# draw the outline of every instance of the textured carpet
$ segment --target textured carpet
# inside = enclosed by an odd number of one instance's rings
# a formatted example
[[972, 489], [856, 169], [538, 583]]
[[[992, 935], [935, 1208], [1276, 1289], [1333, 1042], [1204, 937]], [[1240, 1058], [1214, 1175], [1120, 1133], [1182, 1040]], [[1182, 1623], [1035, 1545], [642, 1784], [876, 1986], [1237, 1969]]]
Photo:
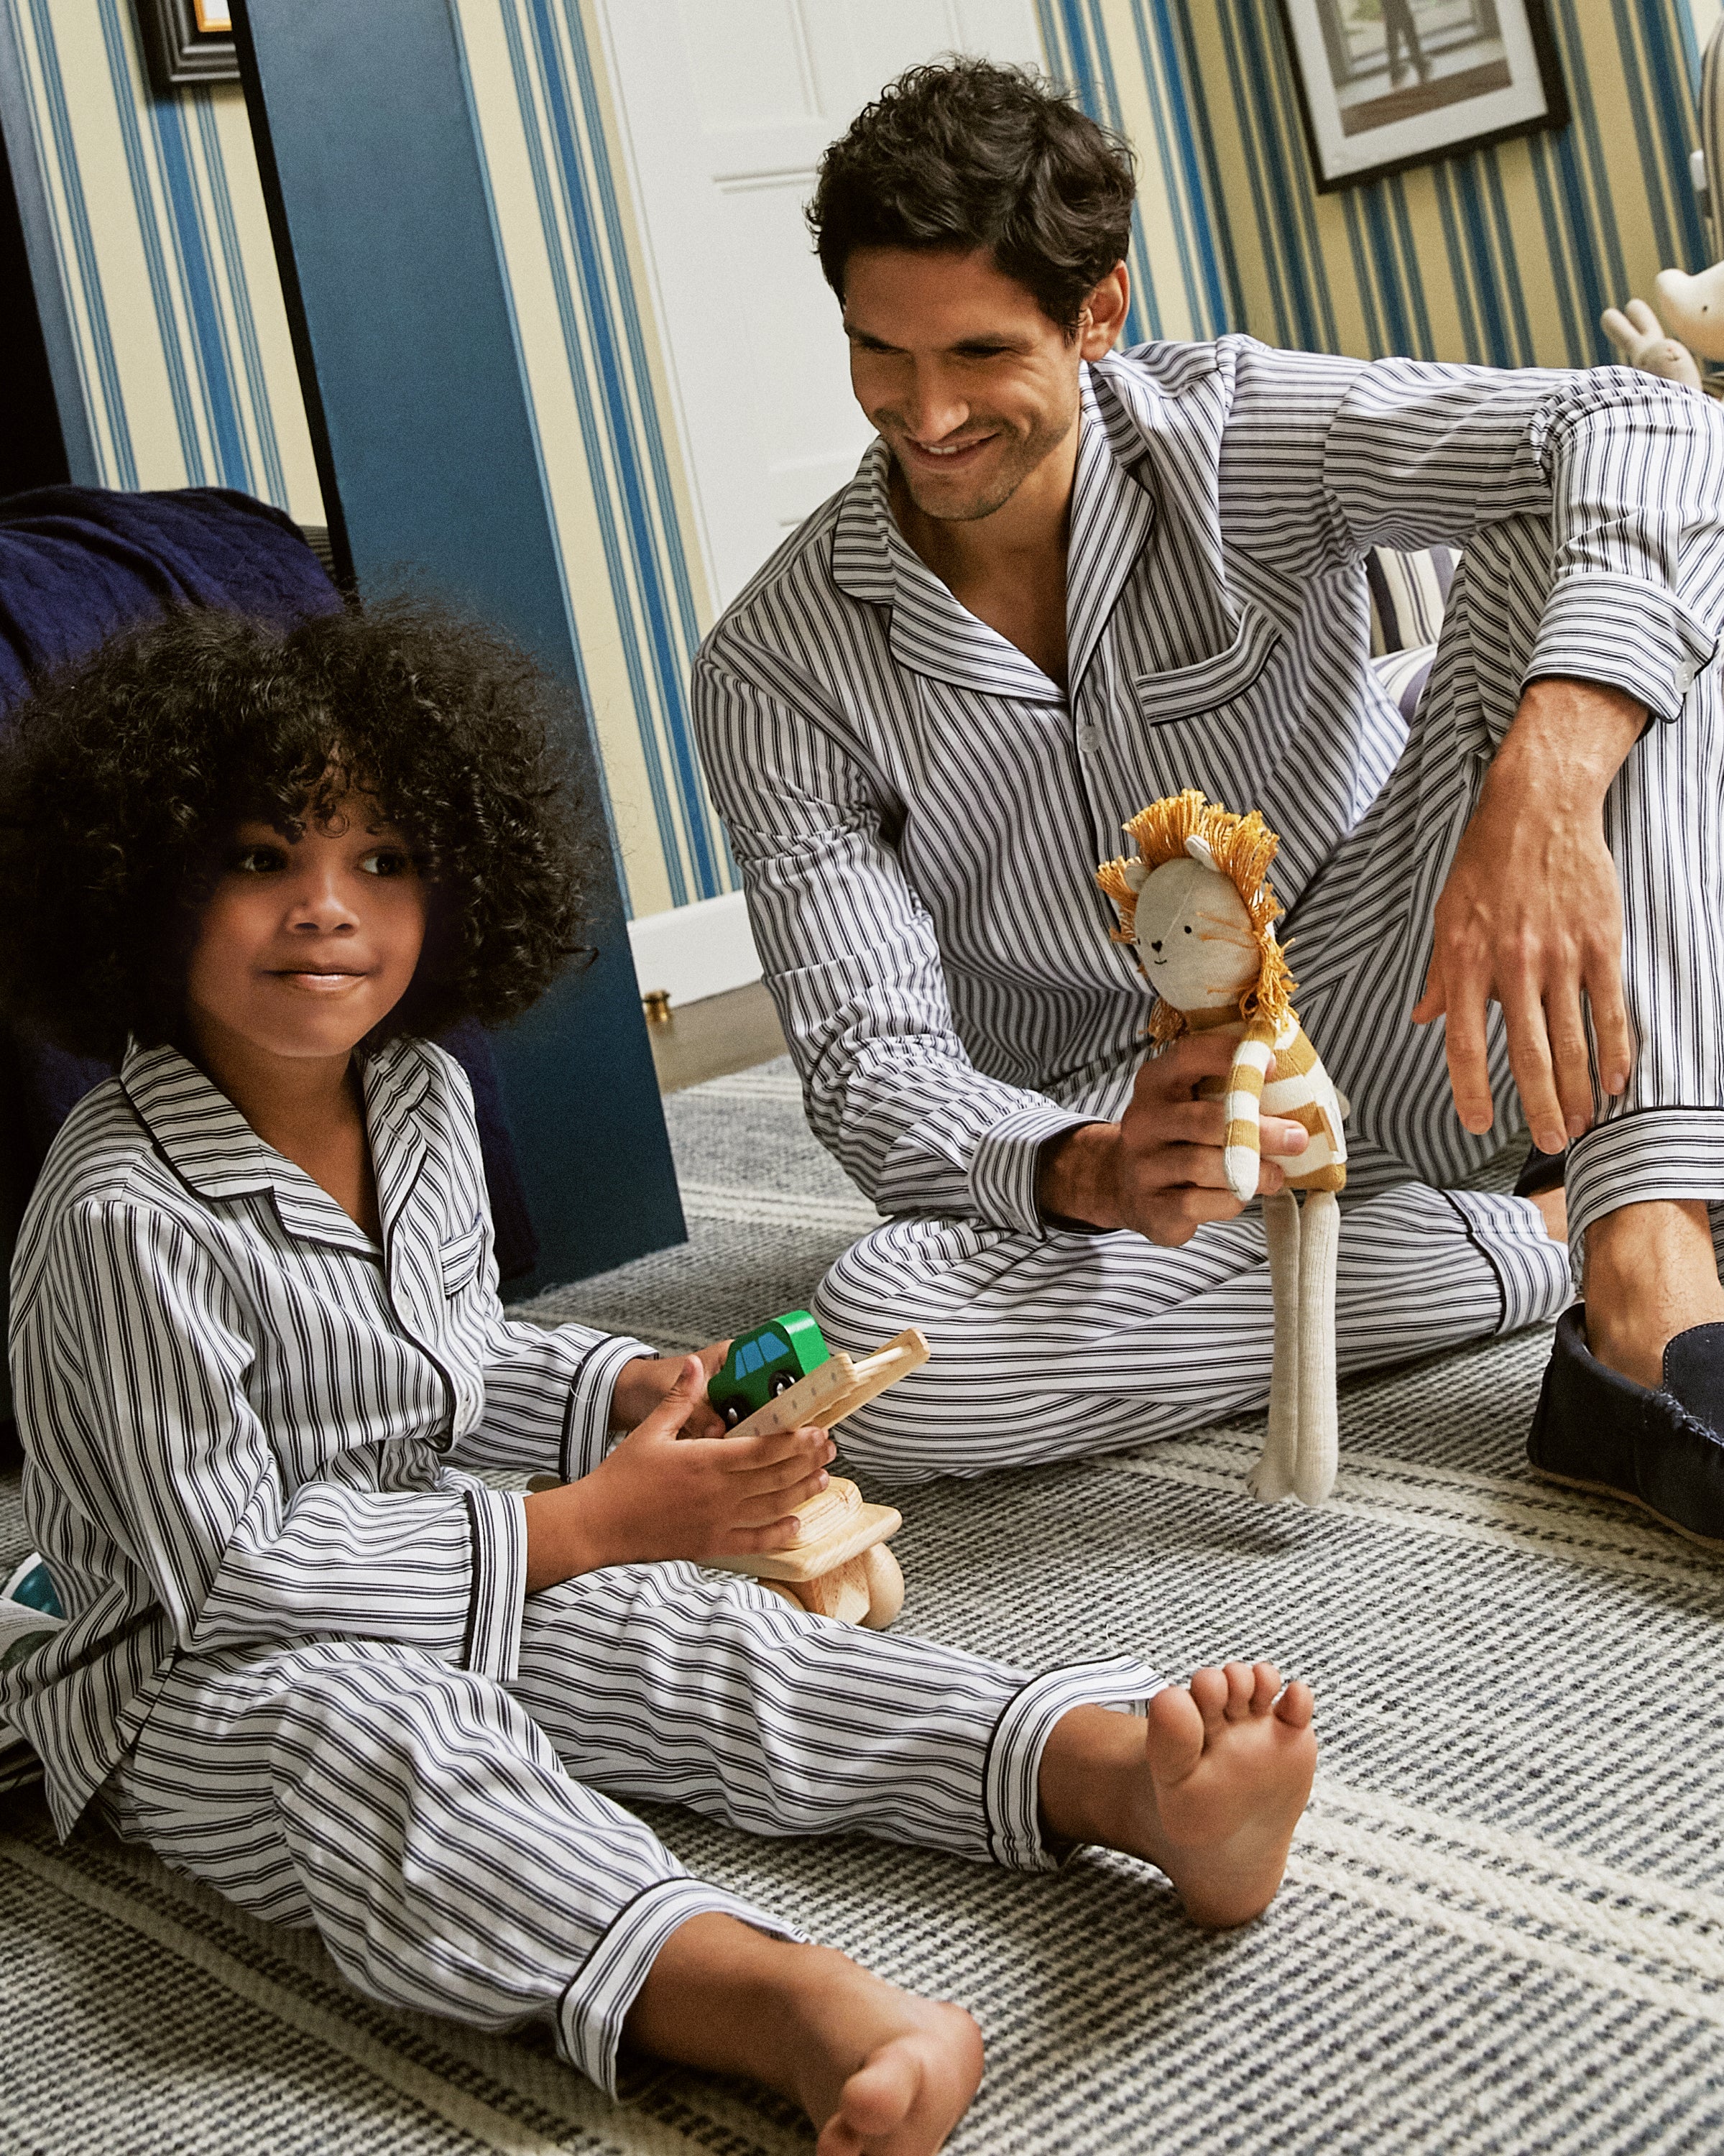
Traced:
[[[898, 1981], [966, 2003], [988, 2036], [989, 2076], [953, 2148], [965, 2156], [1063, 2152], [1388, 2152], [1709, 2151], [1724, 2147], [1723, 1573], [1629, 1513], [1533, 1483], [1521, 1450], [1546, 1345], [1536, 1334], [1347, 1386], [1338, 1495], [1321, 1513], [1254, 1507], [1240, 1492], [1257, 1432], [1245, 1423], [1106, 1460], [906, 1493], [904, 1626], [1034, 1666], [1130, 1646], [1173, 1674], [1233, 1655], [1270, 1655], [1318, 1686], [1323, 1768], [1282, 1897], [1255, 1927], [1218, 1940], [1191, 1930], [1157, 1873], [1125, 1861], [1084, 1854], [1055, 1877], [1011, 1876], [876, 1843], [767, 1844], [666, 1810], [651, 1821], [691, 1866], [780, 1908]], [[806, 2150], [809, 2139], [782, 2107], [751, 2088], [669, 2073], [613, 2111], [531, 2037], [496, 2041], [374, 2008], [345, 1988], [310, 1938], [265, 1933], [97, 1833], [57, 1851], [37, 1799], [19, 1799], [0, 1834], [0, 2149], [169, 2156], [562, 2150], [650, 2156]], [[786, 1067], [775, 1065], [670, 1100], [691, 1243], [533, 1306], [692, 1345], [803, 1300], [824, 1264], [872, 1216], [805, 1134]], [[16, 1509], [0, 1511], [0, 1555], [18, 1543]]]

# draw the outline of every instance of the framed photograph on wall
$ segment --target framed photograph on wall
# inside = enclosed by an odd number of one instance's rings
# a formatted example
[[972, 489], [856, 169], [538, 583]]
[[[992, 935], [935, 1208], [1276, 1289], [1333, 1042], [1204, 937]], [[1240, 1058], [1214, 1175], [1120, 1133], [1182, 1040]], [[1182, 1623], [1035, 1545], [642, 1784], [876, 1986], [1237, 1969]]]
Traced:
[[239, 80], [239, 72], [231, 17], [231, 0], [136, 0], [136, 10], [151, 90], [161, 98], [184, 85], [219, 80]]
[[1521, 135], [1568, 125], [1568, 108], [1545, 0], [1280, 0], [1317, 186], [1324, 192]]

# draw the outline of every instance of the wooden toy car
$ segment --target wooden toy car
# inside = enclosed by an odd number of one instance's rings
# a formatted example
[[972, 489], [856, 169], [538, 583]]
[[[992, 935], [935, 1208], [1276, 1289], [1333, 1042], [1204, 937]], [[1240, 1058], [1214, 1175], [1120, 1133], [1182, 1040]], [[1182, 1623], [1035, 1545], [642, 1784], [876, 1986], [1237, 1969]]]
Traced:
[[[905, 1589], [901, 1571], [885, 1543], [903, 1523], [897, 1510], [865, 1502], [854, 1482], [833, 1476], [824, 1491], [798, 1509], [799, 1539], [788, 1549], [707, 1563], [748, 1576], [813, 1613], [879, 1630], [889, 1626], [900, 1609]], [[928, 1360], [930, 1348], [920, 1331], [911, 1327], [870, 1355], [854, 1358], [844, 1353], [832, 1353], [739, 1423], [734, 1434], [742, 1437], [814, 1424], [829, 1429]], [[818, 1342], [826, 1348], [813, 1320], [799, 1312]], [[773, 1329], [770, 1326], [743, 1337], [746, 1342]]]
[[788, 1312], [733, 1341], [726, 1359], [708, 1385], [707, 1397], [731, 1430], [829, 1359], [829, 1351], [817, 1323], [806, 1311]]

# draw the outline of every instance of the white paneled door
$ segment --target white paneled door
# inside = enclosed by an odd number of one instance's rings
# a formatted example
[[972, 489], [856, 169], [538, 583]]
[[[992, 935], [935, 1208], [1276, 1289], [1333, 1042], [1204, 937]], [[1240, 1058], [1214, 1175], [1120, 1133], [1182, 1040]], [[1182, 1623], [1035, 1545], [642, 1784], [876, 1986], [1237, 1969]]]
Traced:
[[1043, 66], [1034, 0], [601, 0], [615, 85], [700, 531], [716, 603], [726, 603], [798, 521], [850, 475], [870, 434], [852, 398], [837, 303], [823, 280], [802, 218], [821, 152], [881, 86], [907, 66], [953, 50]]

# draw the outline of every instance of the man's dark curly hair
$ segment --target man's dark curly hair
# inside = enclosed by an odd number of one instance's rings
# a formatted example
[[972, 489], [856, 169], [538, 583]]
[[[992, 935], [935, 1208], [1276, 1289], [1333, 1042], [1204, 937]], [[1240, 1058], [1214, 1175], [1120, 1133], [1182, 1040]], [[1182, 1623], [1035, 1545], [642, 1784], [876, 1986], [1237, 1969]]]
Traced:
[[331, 613], [286, 630], [218, 611], [179, 613], [116, 639], [49, 680], [13, 716], [0, 751], [0, 1007], [72, 1052], [115, 1060], [129, 1032], [149, 1045], [178, 1038], [185, 973], [200, 911], [228, 860], [235, 825], [255, 818], [295, 839], [307, 823], [327, 824], [350, 788], [372, 796], [407, 839], [429, 888], [428, 937], [412, 987], [377, 1035], [438, 1032], [464, 1017], [495, 1024], [521, 1014], [545, 990], [576, 947], [591, 841], [556, 742], [562, 693], [501, 635], [421, 601], [404, 599]]
[[990, 253], [998, 270], [1024, 285], [1067, 336], [1075, 333], [1085, 299], [1128, 251], [1135, 188], [1132, 152], [1123, 141], [1081, 111], [1070, 98], [1028, 71], [968, 58], [913, 67], [886, 88], [824, 154], [806, 217], [827, 281], [842, 302], [846, 263], [854, 249], [870, 247]]

